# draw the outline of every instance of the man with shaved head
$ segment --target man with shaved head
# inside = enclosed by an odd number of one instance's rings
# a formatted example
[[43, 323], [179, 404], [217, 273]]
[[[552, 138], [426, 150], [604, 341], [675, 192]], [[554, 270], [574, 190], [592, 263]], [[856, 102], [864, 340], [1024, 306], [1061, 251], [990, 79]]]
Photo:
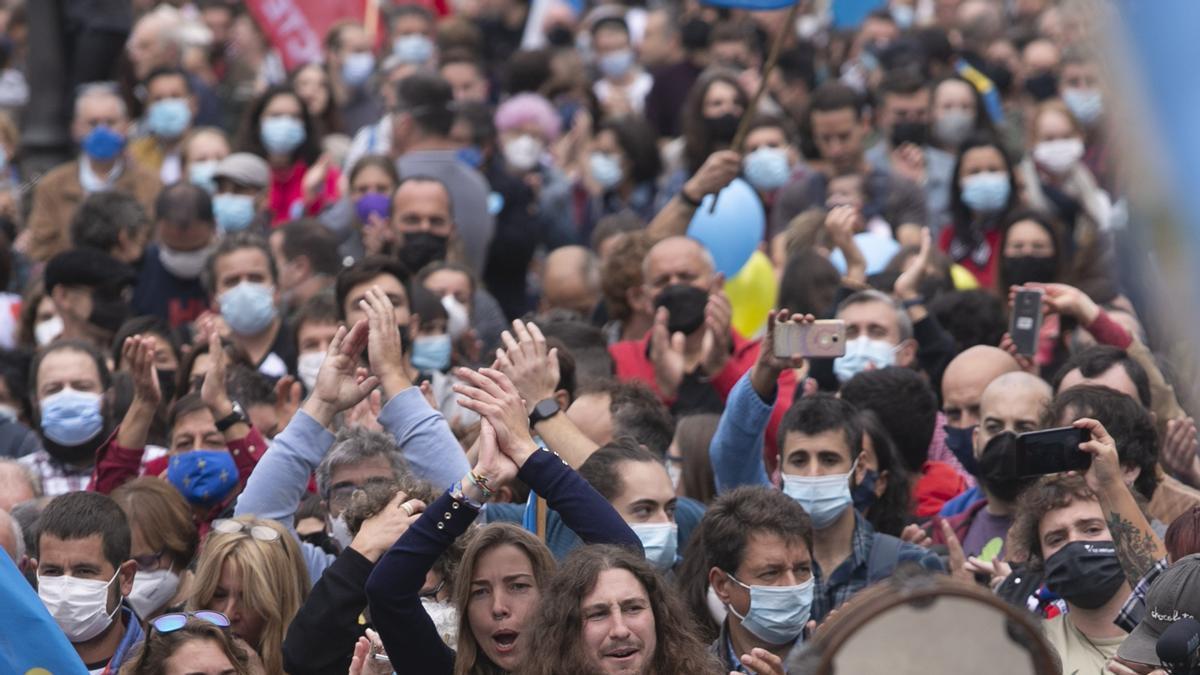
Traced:
[[582, 246], [563, 246], [552, 251], [545, 259], [542, 281], [542, 294], [539, 311], [544, 312], [554, 309], [563, 309], [576, 312], [585, 320], [590, 318], [601, 295], [599, 264], [594, 253]]
[[950, 361], [944, 372], [941, 384], [947, 446], [966, 469], [975, 474], [972, 452], [972, 430], [980, 422], [980, 402], [984, 389], [1000, 375], [1020, 370], [1019, 365], [1011, 355], [999, 348], [983, 345], [978, 345], [965, 350]]
[[711, 256], [701, 243], [687, 237], [675, 236], [661, 240], [649, 250], [643, 261], [642, 286], [633, 299], [645, 312], [654, 316], [653, 328], [641, 339], [619, 342], [610, 347], [618, 379], [637, 379], [650, 386], [676, 415], [694, 412], [720, 412], [724, 407], [723, 397], [749, 368], [755, 357], [753, 345], [731, 329], [732, 306], [721, 290], [724, 279], [716, 270]]
[[[966, 556], [978, 555], [989, 542], [998, 538], [1002, 545], [1012, 523], [1017, 496], [1034, 481], [1009, 476], [1010, 465], [1007, 460], [1015, 447], [1015, 438], [1011, 435], [1039, 429], [1041, 417], [1053, 398], [1053, 391], [1049, 384], [1037, 376], [1019, 370], [998, 375], [986, 386], [978, 400], [979, 421], [973, 432], [973, 454], [977, 463], [980, 486], [959, 497], [971, 501], [965, 510], [947, 519], [962, 544]], [[934, 534], [935, 541], [939, 540], [941, 533], [939, 528]]]

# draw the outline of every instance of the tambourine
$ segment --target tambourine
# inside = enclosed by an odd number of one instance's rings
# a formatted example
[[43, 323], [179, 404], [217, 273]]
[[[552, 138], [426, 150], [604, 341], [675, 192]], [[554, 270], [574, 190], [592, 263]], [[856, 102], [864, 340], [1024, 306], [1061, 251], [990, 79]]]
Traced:
[[1006, 603], [977, 586], [937, 574], [893, 578], [864, 590], [834, 612], [803, 647], [794, 650], [787, 664], [788, 675], [863, 675], [881, 673], [892, 675], [1060, 675], [1061, 668], [1057, 653], [1044, 637], [1034, 617]]

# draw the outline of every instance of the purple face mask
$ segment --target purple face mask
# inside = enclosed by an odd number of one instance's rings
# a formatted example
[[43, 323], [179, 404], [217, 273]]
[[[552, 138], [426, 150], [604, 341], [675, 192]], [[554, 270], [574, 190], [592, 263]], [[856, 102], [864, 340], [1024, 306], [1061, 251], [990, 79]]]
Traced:
[[373, 193], [367, 193], [356, 201], [356, 209], [360, 222], [364, 223], [368, 222], [370, 215], [374, 214], [386, 221], [389, 219], [391, 202], [389, 197], [385, 194]]

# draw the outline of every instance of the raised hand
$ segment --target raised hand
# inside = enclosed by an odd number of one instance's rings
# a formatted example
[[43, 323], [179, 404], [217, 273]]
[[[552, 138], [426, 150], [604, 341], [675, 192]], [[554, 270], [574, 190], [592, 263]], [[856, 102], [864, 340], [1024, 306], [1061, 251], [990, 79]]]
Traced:
[[155, 365], [156, 350], [154, 337], [136, 335], [125, 339], [122, 350], [123, 360], [129, 367], [134, 390], [134, 398], [150, 407], [156, 407], [160, 404], [162, 396]]
[[890, 152], [890, 165], [894, 173], [909, 179], [918, 184], [923, 184], [926, 178], [926, 168], [925, 155], [921, 148], [912, 143], [905, 143]]
[[775, 355], [774, 345], [776, 332], [781, 324], [792, 322], [810, 325], [815, 319], [814, 315], [790, 314], [786, 308], [768, 312], [766, 334], [761, 342], [758, 358], [751, 372], [751, 385], [763, 400], [772, 400], [775, 394], [777, 380], [781, 373], [790, 368], [802, 368], [806, 366], [804, 357], [799, 354], [794, 354], [787, 358], [780, 358]]
[[938, 518], [940, 527], [948, 550], [949, 557], [950, 575], [955, 578], [970, 583], [975, 582], [973, 573], [966, 568], [966, 557], [960, 541], [947, 520]]
[[421, 500], [409, 498], [403, 491], [396, 493], [385, 508], [373, 516], [363, 521], [350, 546], [356, 551], [372, 562], [376, 562], [408, 529], [419, 517], [427, 506]]
[[831, 240], [835, 247], [842, 249], [844, 254], [846, 247], [852, 243], [859, 217], [857, 209], [849, 205], [838, 205], [829, 210], [824, 221], [824, 226], [829, 235]]
[[1087, 294], [1075, 287], [1066, 284], [1056, 283], [1031, 283], [1024, 286], [1012, 286], [1009, 290], [1009, 303], [1012, 304], [1016, 291], [1025, 288], [1035, 288], [1043, 290], [1043, 310], [1045, 314], [1058, 313], [1075, 318], [1084, 326], [1091, 324], [1100, 313], [1100, 308]]
[[496, 428], [485, 418], [480, 422], [480, 433], [475, 445], [478, 451], [478, 458], [472, 471], [474, 475], [486, 480], [486, 484], [491, 491], [510, 483], [516, 478], [519, 468], [513, 459], [508, 455], [500, 451]]
[[525, 404], [513, 383], [499, 370], [484, 368], [477, 372], [466, 368], [460, 368], [455, 373], [463, 382], [454, 385], [454, 391], [460, 395], [459, 405], [476, 413], [489, 422], [494, 429], [500, 450], [511, 459], [519, 468], [537, 449], [530, 436], [528, 415]]
[[656, 382], [661, 395], [668, 399], [674, 399], [686, 372], [685, 335], [680, 332], [670, 335], [668, 328], [669, 312], [666, 307], [659, 307], [656, 312], [650, 340], [650, 358], [654, 366]]
[[1002, 337], [999, 348], [1009, 353], [1017, 362], [1019, 366], [1024, 372], [1036, 375], [1039, 375], [1039, 369], [1033, 359], [1025, 355], [1019, 353], [1018, 350], [1009, 333], [1005, 332]]
[[930, 261], [932, 250], [932, 233], [927, 227], [921, 230], [921, 244], [918, 253], [908, 261], [903, 271], [897, 278], [893, 287], [894, 294], [901, 300], [910, 300], [920, 297], [919, 287]]
[[383, 387], [385, 396], [389, 399], [402, 390], [413, 385], [407, 373], [401, 339], [395, 318], [393, 305], [385, 293], [377, 286], [372, 286], [360, 302], [360, 306], [367, 314], [367, 321], [369, 325], [369, 336], [367, 340], [368, 355], [372, 371], [378, 378]]
[[340, 326], [331, 341], [324, 361], [321, 366], [312, 392], [303, 407], [306, 413], [325, 426], [329, 426], [337, 414], [354, 406], [366, 397], [379, 383], [379, 378], [358, 372], [357, 358], [367, 344], [368, 329], [367, 320], [360, 320], [348, 331], [345, 326]]
[[[347, 427], [361, 427], [370, 431], [383, 431], [382, 426], [378, 420], [382, 405], [382, 394], [377, 388], [345, 413], [344, 422]], [[363, 369], [359, 369], [359, 377], [364, 377]]]
[[1181, 480], [1193, 486], [1200, 485], [1200, 444], [1197, 440], [1197, 428], [1193, 419], [1188, 417], [1171, 420], [1168, 419], [1161, 458], [1163, 465]]
[[208, 352], [210, 356], [210, 364], [201, 387], [201, 398], [215, 418], [219, 420], [229, 415], [233, 409], [232, 403], [229, 397], [226, 382], [227, 365], [229, 360], [218, 332], [212, 330], [208, 336]]
[[718, 274], [714, 285], [717, 290], [710, 293], [705, 310], [705, 333], [702, 345], [702, 363], [705, 373], [711, 377], [720, 373], [730, 358], [732, 340], [731, 335], [732, 305], [725, 293], [720, 289], [723, 284], [723, 275]]
[[295, 378], [289, 375], [282, 377], [275, 385], [275, 409], [277, 421], [277, 427], [281, 429], [285, 428], [301, 405], [302, 401], [302, 384]]
[[1094, 456], [1090, 467], [1085, 474], [1086, 481], [1093, 491], [1099, 493], [1117, 482], [1124, 482], [1118, 454], [1114, 440], [1099, 421], [1089, 418], [1081, 418], [1072, 424], [1075, 428], [1088, 429], [1092, 439], [1080, 444], [1079, 449]]
[[685, 184], [683, 189], [690, 198], [698, 200], [709, 194], [717, 193], [725, 187], [740, 174], [742, 167], [742, 159], [740, 154], [732, 150], [722, 150], [710, 154], [699, 169]]
[[[756, 647], [749, 653], [740, 656], [741, 663], [755, 673], [759, 675], [785, 675], [783, 663], [781, 658], [765, 649]], [[731, 671], [730, 675], [736, 675], [736, 671]]]
[[518, 319], [512, 322], [513, 332], [504, 331], [501, 337], [504, 347], [497, 350], [496, 368], [510, 379], [525, 402], [527, 414], [531, 414], [538, 402], [552, 397], [558, 385], [560, 375], [557, 349], [548, 349], [545, 337], [534, 323], [527, 324]]
[[923, 528], [916, 524], [909, 524], [901, 531], [900, 540], [927, 548], [933, 547], [933, 540]]

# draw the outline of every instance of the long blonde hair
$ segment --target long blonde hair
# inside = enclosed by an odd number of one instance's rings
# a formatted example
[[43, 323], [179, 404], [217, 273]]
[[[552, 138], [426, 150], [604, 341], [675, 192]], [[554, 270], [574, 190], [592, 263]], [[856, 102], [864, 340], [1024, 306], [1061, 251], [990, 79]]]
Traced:
[[[209, 609], [216, 591], [224, 563], [228, 560], [236, 566], [242, 577], [242, 601], [246, 608], [259, 614], [264, 619], [264, 627], [257, 644], [252, 645], [261, 657], [267, 673], [283, 673], [282, 644], [289, 625], [306, 598], [309, 588], [308, 573], [295, 538], [277, 522], [248, 516], [233, 519], [244, 524], [243, 531], [231, 533], [213, 531], [208, 535], [198, 562], [192, 594], [188, 604], [188, 610]], [[263, 525], [279, 533], [277, 541], [260, 541], [252, 536], [250, 528]]]
[[480, 649], [469, 624], [468, 604], [476, 565], [484, 553], [503, 545], [513, 545], [529, 558], [536, 584], [539, 590], [546, 588], [555, 569], [555, 561], [547, 546], [530, 533], [515, 525], [504, 523], [493, 523], [477, 529], [467, 545], [457, 572], [453, 590], [453, 601], [458, 612], [459, 628], [454, 670], [454, 675], [491, 675], [505, 672], [491, 662]]

